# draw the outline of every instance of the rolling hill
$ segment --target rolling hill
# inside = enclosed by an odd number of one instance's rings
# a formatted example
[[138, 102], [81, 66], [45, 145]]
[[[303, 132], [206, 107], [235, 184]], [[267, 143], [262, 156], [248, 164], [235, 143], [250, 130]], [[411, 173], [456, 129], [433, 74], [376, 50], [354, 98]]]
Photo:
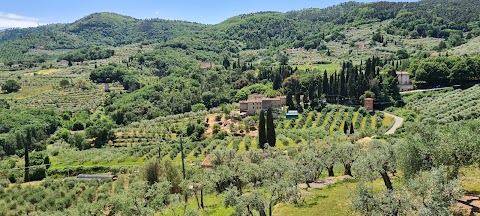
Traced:
[[[299, 47], [307, 49], [329, 49], [324, 44], [333, 41], [345, 44], [356, 43], [345, 36], [347, 30], [367, 24], [374, 24], [388, 21], [387, 25], [371, 30], [379, 32], [387, 41], [397, 36], [410, 39], [429, 38], [441, 38], [447, 40], [452, 48], [458, 46], [474, 36], [480, 36], [480, 19], [477, 14], [480, 9], [478, 2], [474, 0], [425, 0], [418, 2], [402, 3], [386, 2], [362, 3], [350, 2], [323, 9], [306, 9], [284, 13], [276, 12], [263, 12], [236, 16], [216, 25], [211, 26], [195, 23], [157, 19], [140, 20], [130, 17], [112, 13], [98, 13], [92, 14], [70, 24], [57, 24], [24, 29], [13, 29], [0, 32], [0, 51], [7, 54], [1, 57], [0, 61], [7, 61], [32, 60], [31, 56], [24, 55], [28, 50], [38, 48], [50, 50], [63, 49], [72, 49], [95, 45], [106, 46], [119, 46], [142, 42], [147, 43], [161, 43], [167, 46], [186, 49], [191, 48], [195, 50], [227, 51], [235, 53], [241, 50], [253, 50], [267, 48], [284, 48]], [[178, 37], [174, 44], [167, 41]], [[378, 43], [384, 43], [383, 38], [379, 38]], [[38, 58], [33, 58], [34, 62], [42, 60]], [[372, 40], [369, 35], [365, 40]]]

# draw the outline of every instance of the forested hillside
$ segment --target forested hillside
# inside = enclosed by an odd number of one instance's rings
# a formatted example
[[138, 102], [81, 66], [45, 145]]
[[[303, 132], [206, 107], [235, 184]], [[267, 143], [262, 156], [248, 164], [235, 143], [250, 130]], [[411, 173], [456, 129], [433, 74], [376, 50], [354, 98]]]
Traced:
[[9, 61], [20, 62], [24, 60], [32, 60], [35, 62], [44, 62], [46, 58], [24, 55], [28, 51], [34, 49], [47, 50], [72, 49], [83, 48], [93, 46], [118, 46], [141, 42], [145, 43], [162, 42], [181, 35], [187, 32], [194, 32], [203, 29], [205, 25], [180, 21], [174, 21], [157, 19], [139, 20], [134, 18], [111, 13], [96, 13], [83, 18], [73, 23], [69, 24], [48, 25], [35, 28], [19, 29], [8, 30], [0, 32], [0, 49], [4, 54], [0, 59], [0, 61]]
[[[480, 5], [477, 0], [425, 0], [417, 2], [400, 2], [346, 3], [322, 9], [311, 8], [283, 13], [269, 11], [235, 16], [215, 25], [156, 19], [143, 20], [112, 13], [95, 13], [68, 24], [53, 24], [33, 28], [0, 30], [0, 215], [271, 215], [474, 215], [480, 207], [475, 202], [480, 196], [480, 137], [479, 132], [480, 84]], [[82, 179], [77, 174], [103, 174]]]
[[[375, 23], [389, 20], [389, 24], [382, 29], [377, 29], [385, 34], [415, 38], [422, 38], [429, 37], [446, 39], [451, 46], [459, 46], [472, 37], [480, 36], [480, 19], [477, 14], [480, 9], [478, 3], [474, 0], [457, 0], [453, 1], [439, 0], [428, 0], [419, 2], [405, 3], [382, 2], [370, 3], [346, 3], [324, 9], [308, 9], [284, 13], [266, 12], [237, 16], [229, 19], [217, 25], [209, 26], [193, 23], [155, 19], [142, 20], [110, 13], [100, 13], [90, 15], [71, 24], [48, 25], [35, 28], [7, 30], [0, 32], [0, 50], [5, 52], [0, 61], [9, 61], [33, 58], [24, 55], [27, 51], [37, 48], [50, 50], [65, 49], [72, 49], [95, 45], [100, 46], [118, 46], [140, 42], [145, 43], [152, 43], [164, 42], [180, 36], [177, 42], [167, 42], [166, 46], [187, 49], [218, 51], [220, 46], [224, 50], [234, 53], [246, 49], [256, 49], [274, 47], [302, 47], [306, 49], [328, 49], [324, 44], [330, 41], [336, 41], [344, 43], [352, 42], [345, 35], [345, 29], [365, 24]], [[32, 61], [43, 61], [39, 56]]]

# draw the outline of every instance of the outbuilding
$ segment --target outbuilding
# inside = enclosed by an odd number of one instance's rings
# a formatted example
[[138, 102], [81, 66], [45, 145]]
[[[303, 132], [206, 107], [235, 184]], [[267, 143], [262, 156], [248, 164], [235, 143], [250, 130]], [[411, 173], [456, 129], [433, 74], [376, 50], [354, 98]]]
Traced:
[[286, 119], [297, 119], [299, 114], [297, 110], [289, 110], [286, 115]]

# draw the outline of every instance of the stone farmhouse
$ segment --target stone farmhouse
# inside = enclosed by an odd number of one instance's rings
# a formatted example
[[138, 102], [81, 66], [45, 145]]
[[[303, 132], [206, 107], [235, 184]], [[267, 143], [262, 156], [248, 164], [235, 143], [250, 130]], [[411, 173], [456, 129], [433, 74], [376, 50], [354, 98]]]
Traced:
[[248, 100], [244, 101], [240, 101], [240, 112], [242, 113], [246, 113], [249, 115], [255, 115], [257, 111], [258, 110], [262, 110], [266, 111], [270, 107], [274, 108], [279, 109], [286, 105], [286, 96], [281, 96], [273, 98], [269, 98], [264, 95], [257, 94], [253, 94], [248, 97]]
[[413, 85], [410, 81], [409, 77], [409, 73], [407, 72], [396, 72], [396, 73], [398, 80], [398, 86], [400, 91], [406, 91], [413, 90]]

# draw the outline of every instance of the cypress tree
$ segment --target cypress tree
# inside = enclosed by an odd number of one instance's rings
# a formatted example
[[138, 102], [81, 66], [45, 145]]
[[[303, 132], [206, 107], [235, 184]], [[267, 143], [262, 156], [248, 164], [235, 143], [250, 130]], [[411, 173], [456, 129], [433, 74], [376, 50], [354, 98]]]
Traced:
[[354, 134], [354, 126], [352, 121], [350, 124], [350, 134]]
[[335, 87], [334, 75], [332, 74], [331, 73], [329, 80], [330, 78], [329, 85], [329, 95], [334, 95], [335, 93], [334, 89]]
[[[29, 182], [30, 178], [29, 171], [30, 162], [29, 161], [29, 145], [28, 141], [26, 141], [22, 135], [18, 134], [16, 136], [17, 147], [18, 146], [24, 145], [24, 157], [25, 163], [24, 176], [24, 180], [25, 182]], [[27, 131], [27, 135], [29, 133], [28, 129]]]
[[262, 110], [260, 111], [259, 122], [259, 129], [258, 127], [259, 137], [258, 148], [260, 149], [264, 149], [264, 144], [267, 143], [266, 130], [264, 111]]
[[286, 102], [289, 110], [295, 107], [292, 96], [292, 94], [290, 93], [287, 94]]
[[301, 97], [300, 93], [296, 92], [298, 93], [295, 93], [295, 103], [297, 104], [294, 104], [298, 107], [300, 107], [301, 101], [300, 99]]
[[323, 76], [323, 82], [322, 80], [323, 88], [323, 93], [326, 95], [328, 95], [329, 91], [328, 92], [329, 88], [328, 75], [326, 70], [325, 69]]
[[348, 134], [348, 128], [347, 130], [348, 126], [346, 122], [344, 125], [344, 126], [343, 130], [344, 134]]
[[345, 73], [343, 69], [342, 72], [340, 74], [340, 87], [339, 85], [340, 91], [340, 95], [344, 96], [348, 95], [345, 93], [347, 92], [345, 84], [346, 80], [345, 79]]
[[268, 144], [272, 147], [275, 147], [276, 143], [276, 139], [275, 126], [273, 120], [273, 110], [271, 107], [267, 110], [266, 127], [266, 135]]
[[334, 89], [335, 95], [339, 95], [340, 94], [339, 89], [339, 74], [338, 76], [337, 71], [335, 71], [334, 76], [334, 84], [335, 82]]

